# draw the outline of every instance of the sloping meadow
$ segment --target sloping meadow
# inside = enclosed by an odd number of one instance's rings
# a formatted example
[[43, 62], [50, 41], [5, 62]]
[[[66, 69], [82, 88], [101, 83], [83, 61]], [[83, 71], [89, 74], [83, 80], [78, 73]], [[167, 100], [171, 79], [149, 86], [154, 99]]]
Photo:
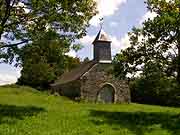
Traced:
[[180, 108], [173, 108], [156, 106], [135, 104], [120, 104], [122, 105], [114, 104], [94, 104], [80, 103], [74, 102], [64, 97], [54, 96], [44, 92], [43, 93], [35, 90], [31, 88], [25, 87], [13, 86], [15, 87], [0, 87], [0, 134], [5, 135], [180, 135]]

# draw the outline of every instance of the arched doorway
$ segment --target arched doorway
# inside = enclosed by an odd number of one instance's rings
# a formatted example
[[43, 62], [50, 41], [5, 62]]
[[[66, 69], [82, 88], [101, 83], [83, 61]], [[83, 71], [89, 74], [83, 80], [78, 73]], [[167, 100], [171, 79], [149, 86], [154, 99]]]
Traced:
[[114, 87], [109, 84], [105, 84], [100, 90], [98, 93], [97, 98], [97, 102], [102, 103], [113, 103], [114, 101], [114, 97], [115, 91]]

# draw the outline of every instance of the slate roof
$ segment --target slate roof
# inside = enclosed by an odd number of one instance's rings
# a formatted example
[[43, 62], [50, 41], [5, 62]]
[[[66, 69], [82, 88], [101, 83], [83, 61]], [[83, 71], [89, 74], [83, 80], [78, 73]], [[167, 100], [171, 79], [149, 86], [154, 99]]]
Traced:
[[106, 33], [101, 29], [97, 35], [94, 41], [93, 40], [93, 44], [95, 44], [95, 42], [100, 41], [111, 42]]
[[[89, 61], [89, 62], [82, 64], [77, 68], [76, 68], [73, 70], [69, 72], [62, 74], [58, 80], [53, 84], [50, 86], [55, 86], [64, 84], [74, 81], [78, 79], [93, 67], [97, 62], [95, 61]], [[101, 29], [100, 30], [95, 39], [93, 43], [94, 45], [97, 42], [101, 41], [106, 42], [111, 42], [108, 37], [106, 33]]]
[[82, 64], [78, 67], [69, 72], [62, 74], [58, 80], [53, 84], [51, 86], [61, 85], [64, 84], [74, 81], [78, 79], [93, 67], [97, 62], [95, 61], [90, 61], [88, 62], [87, 62], [83, 64]]

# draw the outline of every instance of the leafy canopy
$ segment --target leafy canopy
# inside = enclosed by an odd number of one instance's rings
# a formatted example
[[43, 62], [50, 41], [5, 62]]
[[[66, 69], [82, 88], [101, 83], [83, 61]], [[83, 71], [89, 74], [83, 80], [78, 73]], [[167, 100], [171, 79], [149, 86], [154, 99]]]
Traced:
[[21, 48], [20, 51], [18, 59], [20, 63], [19, 64], [23, 67], [21, 72], [21, 76], [18, 81], [19, 84], [23, 85], [27, 85], [41, 89], [47, 89], [49, 86], [49, 84], [53, 83], [61, 74], [74, 68], [80, 64], [80, 60], [77, 58], [73, 58], [65, 55], [69, 50], [69, 46], [70, 46], [69, 42], [66, 41], [68, 40], [60, 40], [58, 34], [52, 31], [50, 31], [46, 33], [43, 33], [39, 39], [31, 44], [28, 45]]
[[17, 54], [18, 49], [17, 45], [25, 45], [29, 43], [35, 42], [41, 34], [46, 32], [50, 30], [58, 33], [60, 38], [62, 38], [70, 40], [71, 42], [85, 35], [86, 33], [86, 29], [89, 25], [89, 21], [96, 13], [96, 3], [92, 0], [35, 0], [0, 0], [0, 59], [4, 62], [10, 62], [6, 60], [9, 58], [11, 63], [13, 59], [15, 54]]
[[170, 0], [172, 1], [168, 2], [165, 0], [147, 0], [146, 2], [148, 10], [151, 12], [154, 12], [157, 16], [153, 19], [149, 19], [143, 22], [142, 26], [139, 28], [140, 27], [133, 28], [131, 33], [129, 33], [130, 40], [131, 44], [131, 47], [130, 47], [125, 50], [123, 50], [121, 55], [124, 55], [128, 64], [128, 72], [136, 74], [139, 71], [146, 73], [148, 67], [152, 65], [156, 65], [161, 72], [163, 74], [169, 77], [175, 77], [180, 84], [180, 24], [180, 1], [178, 0]]

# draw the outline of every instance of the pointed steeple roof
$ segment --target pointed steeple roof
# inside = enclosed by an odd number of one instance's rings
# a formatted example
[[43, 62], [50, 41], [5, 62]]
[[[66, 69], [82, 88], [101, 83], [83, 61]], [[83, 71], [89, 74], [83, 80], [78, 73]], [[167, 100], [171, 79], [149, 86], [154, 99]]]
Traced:
[[93, 40], [93, 44], [96, 44], [94, 43], [100, 41], [111, 42], [111, 41], [108, 37], [106, 33], [101, 29], [100, 30], [97, 35], [94, 41]]

